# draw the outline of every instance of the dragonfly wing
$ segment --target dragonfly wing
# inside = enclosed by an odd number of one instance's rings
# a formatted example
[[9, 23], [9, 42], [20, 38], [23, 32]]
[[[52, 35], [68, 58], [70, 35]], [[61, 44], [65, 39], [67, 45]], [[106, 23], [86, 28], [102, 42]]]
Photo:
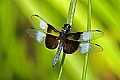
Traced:
[[103, 50], [103, 48], [98, 44], [91, 43], [91, 46], [90, 53], [95, 53], [104, 51]]
[[31, 17], [35, 25], [34, 27], [39, 30], [45, 33], [49, 33], [56, 36], [59, 36], [60, 32], [57, 30], [51, 25], [47, 23], [44, 19], [37, 15], [32, 15]]
[[85, 41], [94, 40], [99, 38], [105, 35], [104, 34], [102, 31], [98, 30], [90, 30], [92, 31], [87, 31], [82, 33], [80, 37], [80, 41]]
[[52, 34], [46, 34], [45, 43], [46, 47], [50, 49], [54, 49], [57, 48], [59, 41], [60, 40], [59, 37], [51, 35]]
[[51, 34], [55, 36], [59, 36], [60, 34], [61, 33], [52, 26], [53, 25], [47, 24], [48, 25], [47, 32], [47, 33]]
[[31, 18], [33, 20], [35, 27], [36, 28], [40, 30], [46, 30], [48, 26], [46, 21], [44, 19], [37, 15], [32, 15]]
[[28, 29], [26, 30], [29, 35], [33, 38], [36, 39], [40, 44], [42, 42], [45, 36], [45, 33], [42, 32], [33, 28]]
[[83, 32], [73, 32], [71, 33], [72, 32], [66, 34], [66, 38], [70, 40], [79, 40], [81, 34], [83, 34]]
[[83, 54], [88, 53], [86, 52], [93, 53], [94, 53], [103, 51], [103, 49], [100, 45], [92, 43], [86, 42], [81, 42], [79, 46], [80, 50], [80, 53]]
[[63, 52], [69, 54], [71, 54], [75, 52], [79, 46], [79, 44], [80, 42], [76, 40], [77, 41], [73, 40], [66, 39], [63, 47]]
[[80, 45], [80, 52], [81, 54], [85, 54], [85, 53], [89, 52], [89, 51], [91, 47], [90, 43], [85, 42], [81, 42]]

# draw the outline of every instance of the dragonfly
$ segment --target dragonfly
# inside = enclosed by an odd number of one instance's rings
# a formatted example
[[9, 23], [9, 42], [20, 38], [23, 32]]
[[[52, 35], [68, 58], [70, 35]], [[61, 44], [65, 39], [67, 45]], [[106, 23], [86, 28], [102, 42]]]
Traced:
[[44, 42], [45, 40], [45, 46], [49, 49], [54, 49], [58, 48], [55, 56], [54, 59], [52, 66], [53, 68], [57, 63], [61, 52], [63, 49], [63, 52], [67, 54], [71, 54], [75, 52], [77, 49], [82, 54], [84, 54], [88, 52], [101, 52], [103, 49], [100, 45], [88, 42], [90, 40], [94, 40], [103, 36], [103, 32], [99, 30], [95, 30], [79, 32], [70, 32], [71, 26], [70, 24], [64, 24], [64, 26], [63, 26], [61, 31], [59, 31], [52, 26], [52, 25], [48, 23], [42, 18], [38, 15], [32, 15], [31, 18], [33, 21], [35, 25], [34, 27], [30, 27], [30, 28], [26, 30], [29, 35], [33, 38], [35, 39], [40, 43]]

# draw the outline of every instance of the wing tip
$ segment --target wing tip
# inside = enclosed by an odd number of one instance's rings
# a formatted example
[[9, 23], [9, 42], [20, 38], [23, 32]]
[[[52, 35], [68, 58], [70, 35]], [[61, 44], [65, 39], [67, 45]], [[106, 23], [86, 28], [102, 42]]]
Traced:
[[96, 31], [101, 32], [103, 31], [98, 30], [94, 30]]
[[28, 27], [30, 28], [26, 29], [26, 31], [29, 35], [29, 30], [32, 29], [36, 29], [32, 27]]
[[104, 37], [104, 32], [100, 30], [94, 30], [97, 31], [103, 34]]
[[104, 50], [103, 47], [102, 48], [99, 44], [95, 44], [95, 45], [100, 47], [101, 49], [101, 50], [97, 52], [102, 52]]
[[30, 27], [30, 29], [34, 29], [36, 28]]
[[30, 17], [35, 16], [39, 17], [39, 15], [35, 14], [34, 14]]
[[36, 14], [32, 14], [34, 15], [31, 15], [31, 18], [32, 20], [34, 16], [35, 18], [35, 16], [41, 18], [39, 15]]

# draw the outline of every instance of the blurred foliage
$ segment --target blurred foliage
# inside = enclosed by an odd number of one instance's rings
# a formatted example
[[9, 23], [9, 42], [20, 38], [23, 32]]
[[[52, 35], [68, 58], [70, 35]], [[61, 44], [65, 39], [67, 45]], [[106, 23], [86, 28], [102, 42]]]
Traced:
[[[56, 50], [50, 50], [45, 47], [45, 45], [40, 45], [38, 42], [31, 38], [29, 36], [26, 32], [26, 29], [32, 26], [33, 25], [32, 21], [30, 17], [33, 14], [37, 14], [42, 17], [48, 22], [53, 25], [59, 30], [61, 29], [64, 23], [66, 23], [66, 20], [69, 7], [70, 0], [1, 0], [0, 3], [0, 80], [57, 80], [60, 62], [60, 59], [58, 65], [54, 68], [51, 67], [52, 63]], [[92, 0], [92, 29], [98, 29], [102, 30], [105, 34], [106, 35], [102, 38], [95, 40], [94, 43], [97, 43], [101, 45], [104, 49], [104, 51], [99, 53], [91, 53], [89, 57], [87, 80], [120, 80], [120, 58], [119, 60], [120, 54], [120, 4], [120, 0]], [[80, 80], [81, 78], [82, 69], [83, 65], [83, 56], [85, 55], [81, 55], [77, 52], [72, 55], [67, 55], [64, 65], [63, 69], [62, 80]], [[86, 30], [87, 18], [87, 0], [77, 0], [77, 3], [75, 15], [73, 23], [72, 31], [84, 31]]]

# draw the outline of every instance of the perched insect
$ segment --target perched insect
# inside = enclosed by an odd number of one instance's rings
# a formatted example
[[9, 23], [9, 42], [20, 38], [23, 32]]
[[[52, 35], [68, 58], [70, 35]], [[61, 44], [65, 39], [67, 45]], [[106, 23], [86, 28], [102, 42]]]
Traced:
[[32, 15], [31, 17], [33, 20], [35, 24], [34, 28], [27, 29], [27, 33], [35, 39], [40, 43], [42, 42], [45, 37], [45, 43], [46, 47], [50, 49], [54, 49], [58, 47], [58, 49], [55, 56], [53, 63], [53, 68], [57, 63], [58, 59], [62, 49], [63, 47], [63, 52], [67, 54], [71, 54], [75, 52], [79, 47], [80, 50], [78, 51], [82, 54], [84, 54], [88, 52], [89, 51], [99, 52], [103, 50], [101, 46], [97, 44], [90, 43], [87, 41], [92, 40], [99, 38], [103, 36], [103, 33], [99, 30], [94, 30], [83, 32], [70, 32], [70, 30], [71, 26], [68, 24], [64, 24], [64, 26], [63, 26], [61, 31], [56, 30], [53, 26], [49, 24], [43, 19], [40, 16], [36, 15]]

